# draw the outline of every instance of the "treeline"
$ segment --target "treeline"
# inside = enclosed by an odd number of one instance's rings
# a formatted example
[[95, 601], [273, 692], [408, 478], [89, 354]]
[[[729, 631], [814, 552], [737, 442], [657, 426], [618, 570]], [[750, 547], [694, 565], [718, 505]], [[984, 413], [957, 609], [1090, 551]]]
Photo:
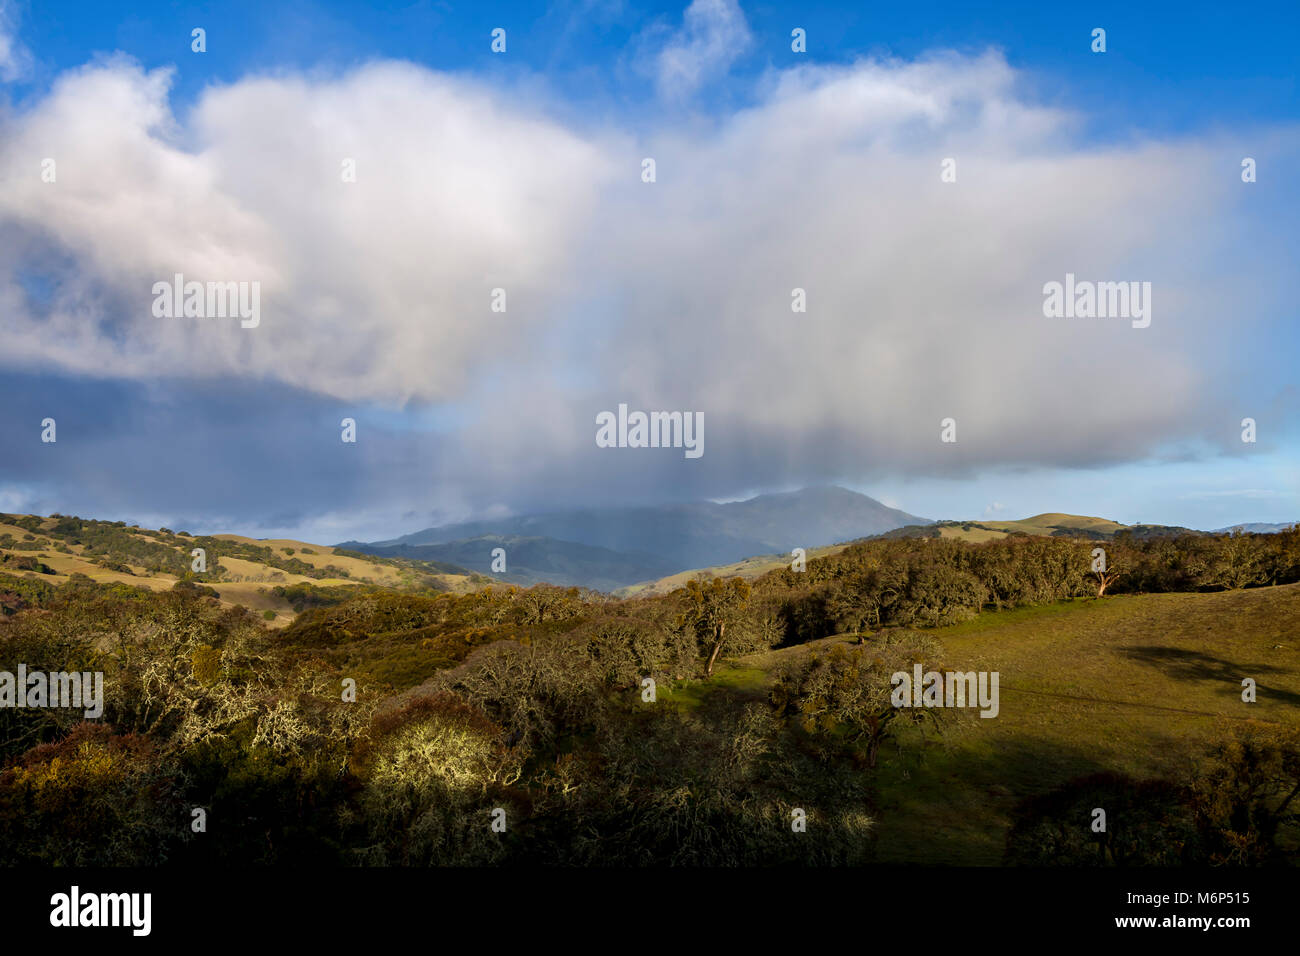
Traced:
[[852, 545], [838, 554], [809, 561], [805, 571], [784, 570], [769, 574], [754, 584], [757, 604], [780, 619], [785, 644], [801, 643], [829, 635], [895, 626], [937, 627], [967, 619], [982, 611], [1045, 603], [1098, 594], [1211, 591], [1290, 583], [1300, 580], [1300, 531], [1293, 529], [1275, 534], [1149, 536], [1120, 533], [1106, 542], [1047, 537], [1015, 536], [978, 545], [952, 538], [877, 539]]

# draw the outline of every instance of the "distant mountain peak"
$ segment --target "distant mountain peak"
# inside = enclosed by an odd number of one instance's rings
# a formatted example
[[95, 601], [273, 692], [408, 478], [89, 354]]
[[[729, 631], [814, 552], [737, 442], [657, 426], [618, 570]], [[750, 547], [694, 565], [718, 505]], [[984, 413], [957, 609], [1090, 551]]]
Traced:
[[[492, 535], [550, 540], [550, 554], [563, 553], [569, 582], [618, 580], [618, 574], [596, 565], [618, 566], [639, 577], [626, 579], [627, 585], [646, 579], [645, 569], [654, 566], [679, 570], [728, 564], [757, 554], [788, 553], [797, 546], [807, 549], [866, 537], [905, 526], [929, 524], [929, 520], [889, 507], [871, 497], [834, 484], [824, 484], [787, 492], [763, 493], [744, 500], [722, 503], [702, 501], [639, 507], [583, 508], [482, 520], [430, 528], [387, 541], [364, 544], [348, 542], [351, 549], [379, 553], [395, 548], [435, 547], [477, 571], [463, 544]], [[554, 565], [539, 542], [530, 547], [531, 566], [509, 565], [523, 573], [539, 573]], [[602, 551], [582, 551], [573, 545]]]

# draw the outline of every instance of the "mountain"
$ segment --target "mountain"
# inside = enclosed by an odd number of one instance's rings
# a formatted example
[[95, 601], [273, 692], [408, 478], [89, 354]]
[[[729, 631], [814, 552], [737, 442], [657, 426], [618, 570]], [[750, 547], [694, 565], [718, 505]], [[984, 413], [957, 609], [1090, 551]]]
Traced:
[[1248, 533], [1276, 533], [1294, 526], [1296, 521], [1277, 523], [1247, 523], [1216, 529], [1215, 533], [1228, 533], [1239, 530]]
[[[527, 587], [542, 582], [565, 586], [581, 586], [610, 592], [632, 581], [641, 581], [666, 575], [677, 569], [666, 559], [653, 555], [624, 552], [537, 536], [499, 535], [482, 535], [440, 544], [358, 545], [366, 549], [365, 553], [380, 557], [453, 564], [502, 581]], [[505, 549], [506, 572], [493, 572], [493, 550]]]
[[[419, 553], [481, 570], [485, 539], [494, 536], [527, 540], [527, 557], [507, 552], [508, 573], [547, 579], [548, 570], [567, 568], [569, 583], [590, 584], [599, 578], [603, 587], [634, 584], [685, 569], [729, 564], [755, 555], [788, 554], [795, 546], [807, 549], [878, 534], [901, 526], [927, 524], [928, 520], [886, 506], [872, 498], [837, 486], [823, 486], [726, 503], [704, 502], [612, 509], [579, 509], [457, 524], [425, 529], [393, 540], [370, 543], [350, 542], [339, 546], [369, 554], [414, 556], [417, 552], [390, 549], [443, 547]], [[575, 545], [604, 550], [600, 553], [571, 549]]]

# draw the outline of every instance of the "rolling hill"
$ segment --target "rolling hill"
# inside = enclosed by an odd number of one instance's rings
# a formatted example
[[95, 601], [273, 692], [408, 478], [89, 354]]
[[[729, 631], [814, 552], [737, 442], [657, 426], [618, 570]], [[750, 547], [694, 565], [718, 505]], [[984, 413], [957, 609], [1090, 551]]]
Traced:
[[[878, 773], [879, 797], [878, 863], [988, 865], [1001, 863], [1013, 809], [1021, 799], [1048, 791], [1075, 777], [1106, 770], [1141, 777], [1177, 777], [1211, 743], [1227, 740], [1234, 729], [1250, 721], [1273, 726], [1300, 726], [1300, 648], [1293, 636], [1300, 625], [1300, 584], [1240, 591], [1125, 595], [1098, 601], [1083, 599], [981, 615], [972, 621], [936, 630], [949, 668], [1000, 671], [1002, 700], [999, 720], [972, 720], [944, 746], [909, 730], [896, 746], [883, 749]], [[664, 697], [692, 709], [721, 697], [763, 700], [774, 676], [788, 661], [857, 640], [839, 636], [737, 659], [712, 681], [681, 681]], [[1240, 676], [1258, 675], [1261, 689], [1257, 703], [1242, 703]]]
[[[57, 585], [79, 574], [101, 583], [119, 583], [158, 591], [173, 588], [181, 580], [216, 589], [220, 602], [274, 615], [268, 619], [274, 627], [287, 624], [295, 615], [291, 601], [275, 589], [288, 587], [421, 589], [445, 591], [470, 591], [486, 583], [464, 568], [439, 561], [377, 557], [294, 540], [261, 540], [230, 534], [204, 536], [73, 517], [0, 514], [0, 593], [6, 576]], [[193, 550], [203, 548], [208, 570], [193, 573]]]

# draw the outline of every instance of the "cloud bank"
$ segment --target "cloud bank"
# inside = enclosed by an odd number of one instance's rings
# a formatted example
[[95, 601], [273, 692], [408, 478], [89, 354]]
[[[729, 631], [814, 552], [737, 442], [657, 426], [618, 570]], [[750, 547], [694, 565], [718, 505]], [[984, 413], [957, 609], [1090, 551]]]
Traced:
[[[377, 442], [355, 448], [356, 487], [399, 508], [444, 508], [457, 516], [489, 507], [646, 496], [726, 495], [739, 489], [1017, 467], [1090, 467], [1232, 443], [1241, 413], [1228, 397], [1275, 401], [1282, 384], [1266, 377], [1243, 385], [1235, 346], [1274, 334], [1297, 286], [1283, 259], [1295, 200], [1260, 204], [1237, 174], [1244, 141], [1278, 168], [1297, 158], [1297, 129], [1233, 131], [1174, 140], [1085, 140], [1082, 117], [1035, 101], [1027, 79], [995, 52], [768, 71], [750, 106], [709, 121], [665, 118], [644, 129], [580, 120], [480, 81], [404, 63], [375, 62], [338, 75], [261, 75], [207, 90], [183, 117], [169, 103], [170, 74], [117, 57], [71, 72], [0, 129], [1, 367], [23, 373], [145, 384], [150, 388], [289, 391], [318, 413], [309, 427], [332, 431], [313, 461], [334, 461], [338, 413], [354, 414]], [[667, 97], [697, 90], [749, 36], [736, 5], [698, 0], [659, 54], [659, 80]], [[702, 459], [595, 448], [595, 415], [618, 406], [702, 411], [708, 424]], [[1140, 331], [1121, 319], [1045, 319], [1042, 286], [1066, 277], [1153, 283], [1153, 322]], [[154, 318], [150, 286], [178, 273], [200, 281], [260, 281], [263, 322]], [[940, 443], [940, 419], [955, 418], [958, 442]], [[656, 160], [655, 182], [641, 180], [643, 158]], [[493, 289], [506, 290], [506, 312], [492, 311]], [[796, 288], [806, 297], [806, 312], [791, 311]], [[270, 435], [251, 443], [275, 459]]]

